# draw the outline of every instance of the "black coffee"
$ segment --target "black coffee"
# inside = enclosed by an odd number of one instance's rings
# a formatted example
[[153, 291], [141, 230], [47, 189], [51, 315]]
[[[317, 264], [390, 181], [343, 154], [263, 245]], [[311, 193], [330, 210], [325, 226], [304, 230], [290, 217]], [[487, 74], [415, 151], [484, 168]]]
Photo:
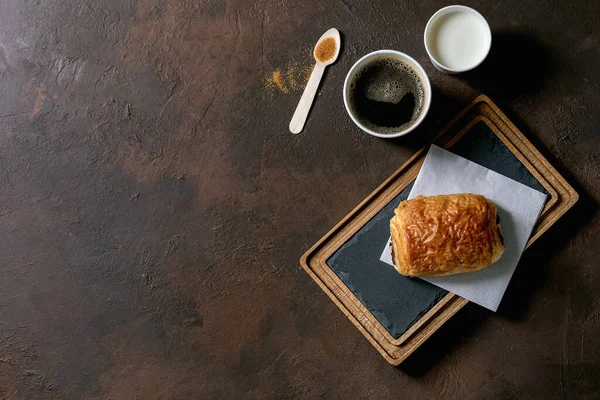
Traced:
[[416, 71], [408, 64], [399, 59], [392, 56], [382, 56], [374, 59], [360, 69], [350, 83], [349, 100], [355, 116], [366, 127], [378, 133], [394, 133], [409, 128], [419, 117], [422, 108], [424, 93], [423, 84]]

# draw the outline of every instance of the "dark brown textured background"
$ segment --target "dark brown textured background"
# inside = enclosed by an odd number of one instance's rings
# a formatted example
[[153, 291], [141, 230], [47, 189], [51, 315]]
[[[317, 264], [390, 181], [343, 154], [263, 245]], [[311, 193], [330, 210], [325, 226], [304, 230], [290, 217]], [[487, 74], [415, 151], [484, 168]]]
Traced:
[[[492, 54], [478, 70], [458, 77], [442, 75], [429, 64], [421, 39], [428, 17], [446, 3], [437, 1], [349, 0], [326, 1], [46, 0], [1, 0], [0, 5], [0, 398], [19, 399], [347, 398], [590, 399], [600, 398], [600, 221], [596, 210], [600, 197], [600, 8], [597, 1], [468, 1], [488, 19], [494, 33]], [[469, 304], [399, 369], [389, 366], [299, 266], [299, 257], [479, 93], [488, 94], [580, 191], [580, 203], [525, 254], [499, 313], [494, 314]], [[399, 49], [417, 58], [428, 72], [435, 92], [427, 122], [408, 138], [392, 141], [378, 140], [358, 131], [344, 112], [341, 90], [346, 72], [361, 55], [382, 48]], [[281, 90], [269, 80], [277, 69], [291, 80], [310, 64], [310, 50], [316, 39], [330, 26], [340, 29], [345, 43], [339, 61], [328, 70], [303, 134], [293, 137], [286, 129], [301, 92], [293, 82]]]

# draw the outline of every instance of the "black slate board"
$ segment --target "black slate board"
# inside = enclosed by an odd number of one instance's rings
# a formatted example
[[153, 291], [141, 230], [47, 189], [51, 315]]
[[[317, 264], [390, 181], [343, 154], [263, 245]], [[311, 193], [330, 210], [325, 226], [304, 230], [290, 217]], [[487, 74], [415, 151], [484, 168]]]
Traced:
[[[403, 277], [390, 266], [380, 261], [379, 258], [389, 237], [389, 221], [393, 215], [393, 211], [399, 202], [407, 198], [412, 188], [411, 183], [327, 260], [328, 265], [344, 283], [387, 330], [393, 338], [397, 339], [449, 292], [419, 279]], [[493, 132], [484, 122], [478, 122], [455, 144], [449, 150], [456, 154], [495, 171], [541, 192], [548, 194], [541, 184]]]

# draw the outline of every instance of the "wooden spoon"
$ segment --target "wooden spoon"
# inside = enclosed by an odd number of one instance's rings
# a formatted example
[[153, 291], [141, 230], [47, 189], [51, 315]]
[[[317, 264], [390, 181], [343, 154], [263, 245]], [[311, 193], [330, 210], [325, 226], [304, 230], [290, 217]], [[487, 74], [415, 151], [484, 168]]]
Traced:
[[[299, 134], [302, 130], [311, 107], [325, 69], [329, 65], [336, 61], [339, 54], [341, 41], [340, 35], [338, 29], [332, 28], [323, 34], [318, 41], [313, 53], [316, 63], [292, 118], [289, 127], [290, 131], [294, 134]], [[334, 38], [336, 45], [335, 54], [330, 58], [324, 61], [318, 59], [316, 51], [322, 41], [330, 37]]]

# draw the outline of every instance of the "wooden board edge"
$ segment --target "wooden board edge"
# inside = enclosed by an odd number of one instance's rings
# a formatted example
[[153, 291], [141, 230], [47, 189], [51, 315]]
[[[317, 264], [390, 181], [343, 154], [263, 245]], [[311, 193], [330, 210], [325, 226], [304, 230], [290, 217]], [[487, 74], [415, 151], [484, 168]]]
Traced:
[[399, 347], [397, 351], [392, 355], [390, 365], [399, 366], [404, 361], [413, 353], [427, 340], [442, 326], [453, 316], [457, 314], [469, 301], [459, 296], [456, 296], [454, 301], [446, 307], [446, 313], [440, 314], [437, 318], [433, 320], [422, 330], [405, 346]]
[[476, 98], [476, 101], [483, 102], [487, 104], [510, 129], [535, 157], [543, 163], [550, 170], [560, 183], [569, 193], [572, 198], [568, 202], [574, 201], [572, 205], [576, 203], [579, 198], [578, 194], [575, 190], [556, 169], [531, 142], [498, 107], [487, 95], [481, 95]]
[[391, 365], [393, 362], [393, 358], [371, 334], [360, 322], [346, 307], [337, 297], [333, 291], [315, 274], [306, 262], [301, 262], [301, 266], [309, 276], [333, 302], [342, 312], [359, 331], [371, 344]]
[[454, 301], [457, 295], [451, 292], [449, 292], [440, 300], [426, 313], [415, 323], [402, 335], [397, 339], [390, 342], [390, 344], [397, 346], [402, 346], [413, 338], [416, 334], [427, 326], [431, 321], [435, 317], [446, 309], [446, 307]]

